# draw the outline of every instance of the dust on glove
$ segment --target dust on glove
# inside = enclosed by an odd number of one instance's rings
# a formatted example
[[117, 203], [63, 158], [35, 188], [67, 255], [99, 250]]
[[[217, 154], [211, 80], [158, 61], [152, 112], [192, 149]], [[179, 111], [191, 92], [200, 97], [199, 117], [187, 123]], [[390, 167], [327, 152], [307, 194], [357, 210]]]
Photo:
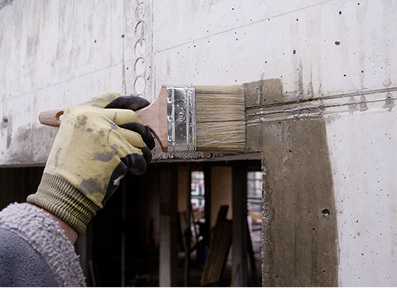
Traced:
[[104, 206], [106, 202], [118, 187], [121, 180], [129, 170], [134, 174], [143, 174], [152, 158], [150, 150], [154, 148], [155, 144], [149, 128], [142, 123], [134, 111], [147, 106], [149, 102], [142, 98], [135, 96], [124, 96], [118, 93], [109, 93], [102, 96], [96, 97], [87, 102], [67, 108], [64, 113], [61, 124], [46, 164], [42, 178], [37, 192], [27, 197], [27, 202], [41, 207], [57, 216], [72, 227], [80, 235], [85, 233], [87, 224], [100, 208]]

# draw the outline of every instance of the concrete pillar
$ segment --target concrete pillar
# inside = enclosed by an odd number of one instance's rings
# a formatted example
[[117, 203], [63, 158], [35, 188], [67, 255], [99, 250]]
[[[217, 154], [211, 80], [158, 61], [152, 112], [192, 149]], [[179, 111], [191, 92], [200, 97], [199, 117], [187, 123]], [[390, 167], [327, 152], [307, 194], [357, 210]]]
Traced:
[[177, 286], [177, 208], [177, 171], [176, 166], [163, 166], [161, 169], [161, 175], [162, 175], [160, 183], [161, 188], [160, 195], [160, 251], [159, 274], [159, 287], [170, 287]]

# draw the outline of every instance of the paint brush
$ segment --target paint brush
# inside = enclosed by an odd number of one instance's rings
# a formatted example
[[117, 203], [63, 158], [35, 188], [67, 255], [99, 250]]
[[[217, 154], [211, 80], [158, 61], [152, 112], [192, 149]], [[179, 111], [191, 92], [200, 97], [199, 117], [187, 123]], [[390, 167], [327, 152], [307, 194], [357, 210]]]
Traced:
[[[197, 151], [208, 152], [239, 153], [244, 152], [246, 145], [246, 124], [244, 91], [242, 85], [233, 85], [229, 86], [219, 85], [197, 86], [167, 86], [163, 85], [157, 98], [148, 106], [136, 112], [139, 117], [150, 129], [159, 142], [163, 152], [193, 152]], [[56, 127], [60, 127], [63, 109], [51, 110], [40, 113], [39, 120], [42, 124]]]

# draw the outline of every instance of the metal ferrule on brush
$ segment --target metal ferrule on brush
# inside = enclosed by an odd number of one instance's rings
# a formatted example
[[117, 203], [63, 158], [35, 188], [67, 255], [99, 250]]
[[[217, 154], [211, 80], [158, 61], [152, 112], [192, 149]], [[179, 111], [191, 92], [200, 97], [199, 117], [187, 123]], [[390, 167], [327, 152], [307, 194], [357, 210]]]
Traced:
[[191, 86], [185, 86], [179, 87], [167, 86], [167, 118], [168, 140], [168, 152], [175, 152], [181, 151], [188, 152], [192, 152], [196, 151], [196, 124], [195, 87]]

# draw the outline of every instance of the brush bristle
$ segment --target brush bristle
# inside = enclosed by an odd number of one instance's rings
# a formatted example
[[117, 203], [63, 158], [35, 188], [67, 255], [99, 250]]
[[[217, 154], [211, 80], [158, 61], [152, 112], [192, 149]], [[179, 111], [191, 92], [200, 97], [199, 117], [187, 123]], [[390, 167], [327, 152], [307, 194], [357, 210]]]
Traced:
[[197, 149], [198, 151], [239, 153], [245, 151], [246, 140], [245, 105], [243, 88], [239, 85], [231, 86], [195, 86], [196, 106], [196, 131]]

